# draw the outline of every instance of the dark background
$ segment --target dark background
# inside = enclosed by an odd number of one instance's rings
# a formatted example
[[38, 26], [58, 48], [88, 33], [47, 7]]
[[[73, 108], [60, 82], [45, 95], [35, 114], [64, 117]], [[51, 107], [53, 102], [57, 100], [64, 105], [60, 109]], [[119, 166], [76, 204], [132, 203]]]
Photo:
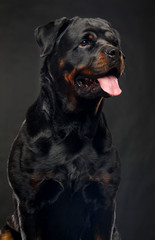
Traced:
[[76, 1], [70, 0], [46, 0], [26, 1], [0, 0], [0, 226], [4, 225], [6, 217], [12, 212], [11, 192], [7, 182], [6, 171], [7, 158], [11, 144], [22, 122], [25, 117], [25, 113], [28, 107], [35, 99], [39, 91], [39, 69], [40, 65], [39, 52], [35, 42], [33, 34], [34, 30], [38, 25], [46, 23], [50, 20], [64, 16], [71, 17], [78, 15], [84, 17], [101, 17], [107, 19], [120, 33], [122, 41], [122, 47], [126, 57], [126, 71], [120, 82], [123, 93], [119, 97], [108, 99], [105, 104], [105, 111], [114, 140], [120, 153], [122, 165], [122, 178], [120, 187], [117, 198], [117, 224], [122, 236], [122, 240], [155, 240], [155, 158], [154, 147], [155, 137], [155, 69], [155, 11], [153, 1], [127, 0], [80, 0]]

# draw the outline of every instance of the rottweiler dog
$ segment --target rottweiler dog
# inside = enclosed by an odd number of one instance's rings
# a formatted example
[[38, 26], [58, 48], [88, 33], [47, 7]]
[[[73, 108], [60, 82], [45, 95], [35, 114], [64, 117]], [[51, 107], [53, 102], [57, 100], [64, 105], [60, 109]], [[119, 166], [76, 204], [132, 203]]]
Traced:
[[119, 240], [120, 238], [115, 226], [115, 198], [120, 180], [120, 163], [118, 153], [115, 147], [102, 110], [104, 99], [121, 93], [118, 81], [124, 70], [124, 56], [121, 50], [118, 32], [105, 20], [98, 18], [84, 18], [76, 17], [69, 19], [64, 17], [50, 22], [43, 26], [38, 27], [35, 31], [36, 40], [40, 48], [40, 54], [43, 59], [43, 65], [41, 69], [41, 90], [37, 99], [27, 112], [26, 117], [13, 144], [8, 164], [8, 176], [10, 185], [12, 189], [15, 208], [14, 213], [7, 221], [7, 225], [2, 231], [1, 240], [72, 240]]

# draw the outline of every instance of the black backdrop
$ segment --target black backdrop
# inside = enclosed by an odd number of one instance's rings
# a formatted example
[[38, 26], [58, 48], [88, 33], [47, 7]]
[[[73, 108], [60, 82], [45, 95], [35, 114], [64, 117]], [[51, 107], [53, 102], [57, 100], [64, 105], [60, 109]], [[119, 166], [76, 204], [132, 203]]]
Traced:
[[155, 26], [154, 5], [153, 1], [127, 0], [80, 0], [76, 1], [70, 0], [37, 0], [24, 2], [15, 0], [0, 0], [0, 225], [2, 226], [6, 218], [12, 211], [11, 192], [7, 182], [6, 171], [7, 156], [12, 142], [17, 133], [18, 129], [24, 118], [26, 110], [36, 97], [39, 91], [39, 68], [40, 64], [39, 51], [36, 45], [33, 35], [33, 31], [38, 25], [46, 23], [50, 20], [64, 16], [71, 17], [78, 15], [84, 17], [101, 17], [107, 19], [120, 32], [122, 41], [122, 47], [126, 57], [126, 69], [124, 77], [119, 81], [123, 92], [119, 97], [108, 99], [105, 104], [105, 111], [114, 140], [120, 153], [122, 165], [122, 178], [117, 200], [117, 223], [122, 236], [122, 240], [155, 240], [155, 155], [154, 150], [155, 128], [155, 93], [155, 48], [154, 44], [155, 34]]

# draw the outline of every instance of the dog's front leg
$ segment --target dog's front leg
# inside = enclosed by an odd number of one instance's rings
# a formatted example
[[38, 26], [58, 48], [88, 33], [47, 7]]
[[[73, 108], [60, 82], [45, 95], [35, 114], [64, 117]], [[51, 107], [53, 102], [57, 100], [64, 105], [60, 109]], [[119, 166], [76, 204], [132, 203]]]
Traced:
[[115, 222], [115, 201], [112, 199], [105, 193], [103, 184], [99, 182], [95, 181], [91, 181], [84, 187], [83, 191], [83, 195], [88, 207], [89, 221], [89, 223], [84, 232], [83, 237], [82, 239], [89, 240], [118, 240], [120, 239], [114, 238], [113, 237], [114, 228]]
[[31, 213], [27, 213], [26, 209], [24, 208], [26, 207], [21, 204], [19, 204], [18, 213], [20, 228], [20, 232], [22, 240], [35, 240], [39, 239], [38, 232], [36, 225], [36, 215], [32, 213], [31, 215]]
[[[15, 225], [15, 230], [16, 230], [21, 233], [22, 240], [36, 240], [37, 238], [37, 231], [35, 226], [36, 224], [36, 211], [34, 201], [35, 203], [35, 192], [31, 186], [30, 183], [30, 177], [28, 174], [24, 174], [20, 171], [19, 173], [15, 172], [16, 174], [10, 176], [11, 184], [14, 193], [15, 203], [16, 221], [17, 222], [13, 223], [13, 228]], [[12, 227], [12, 224], [10, 224], [10, 227]], [[21, 180], [19, 182], [18, 178], [19, 179]]]
[[113, 232], [113, 235], [112, 240], [121, 240], [121, 238], [119, 232], [118, 233], [117, 229], [115, 225]]
[[[102, 208], [97, 211], [94, 215], [94, 219], [93, 218], [94, 225], [94, 229], [93, 233], [94, 237], [94, 240], [120, 240], [118, 239], [113, 238], [113, 231], [115, 222], [114, 211], [115, 211], [113, 206], [111, 204], [108, 209]], [[94, 222], [94, 220], [95, 218], [96, 220], [96, 222]]]
[[40, 235], [42, 231], [41, 226], [42, 219], [40, 219], [40, 211], [48, 204], [52, 205], [55, 201], [56, 202], [59, 197], [63, 191], [64, 190], [63, 185], [59, 182], [55, 180], [51, 179], [46, 179], [36, 186], [35, 190], [35, 194], [28, 198], [24, 200], [20, 200], [16, 197], [16, 204], [15, 204], [18, 210], [18, 219], [20, 232], [22, 239], [23, 240], [36, 240], [40, 239]]

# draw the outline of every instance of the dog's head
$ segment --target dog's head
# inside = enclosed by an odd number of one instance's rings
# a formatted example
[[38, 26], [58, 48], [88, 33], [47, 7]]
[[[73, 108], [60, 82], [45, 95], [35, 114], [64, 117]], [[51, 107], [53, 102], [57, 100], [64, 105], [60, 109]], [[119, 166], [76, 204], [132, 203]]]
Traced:
[[36, 39], [40, 47], [42, 57], [46, 57], [48, 64], [48, 70], [51, 78], [55, 79], [57, 85], [61, 86], [62, 89], [69, 87], [77, 96], [89, 98], [94, 98], [100, 96], [106, 97], [119, 95], [121, 91], [118, 84], [118, 79], [124, 71], [124, 56], [121, 50], [119, 35], [117, 31], [113, 29], [107, 21], [99, 18], [94, 19], [90, 18], [83, 18], [75, 17], [71, 19], [63, 18], [53, 21], [45, 25], [37, 28], [35, 32]]

